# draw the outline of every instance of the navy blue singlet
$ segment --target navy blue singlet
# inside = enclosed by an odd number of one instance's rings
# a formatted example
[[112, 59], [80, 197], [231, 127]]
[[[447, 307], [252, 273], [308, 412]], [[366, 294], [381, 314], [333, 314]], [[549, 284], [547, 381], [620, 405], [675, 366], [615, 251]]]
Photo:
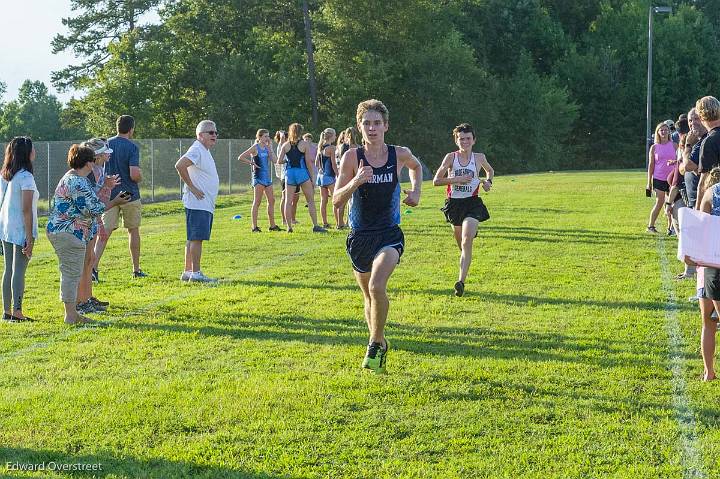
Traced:
[[[353, 192], [349, 213], [349, 222], [353, 231], [378, 231], [396, 227], [400, 222], [400, 187], [397, 169], [397, 158], [395, 146], [388, 145], [388, 160], [383, 166], [377, 168], [373, 167], [373, 178]], [[359, 166], [371, 166], [366, 159], [363, 146], [356, 149]]]
[[298, 148], [297, 144], [293, 144], [290, 148], [286, 155], [288, 163], [287, 168], [301, 168], [306, 169], [305, 156]]

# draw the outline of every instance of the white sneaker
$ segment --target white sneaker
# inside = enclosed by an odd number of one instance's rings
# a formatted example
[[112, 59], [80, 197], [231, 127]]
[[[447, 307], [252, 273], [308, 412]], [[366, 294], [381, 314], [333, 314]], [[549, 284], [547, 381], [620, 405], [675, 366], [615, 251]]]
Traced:
[[192, 274], [192, 272], [188, 271], [184, 271], [181, 276], [180, 279], [182, 281], [189, 281]]
[[189, 281], [192, 282], [213, 283], [217, 283], [218, 281], [217, 279], [211, 278], [204, 275], [201, 271], [196, 271], [198, 272], [192, 272], [189, 278]]

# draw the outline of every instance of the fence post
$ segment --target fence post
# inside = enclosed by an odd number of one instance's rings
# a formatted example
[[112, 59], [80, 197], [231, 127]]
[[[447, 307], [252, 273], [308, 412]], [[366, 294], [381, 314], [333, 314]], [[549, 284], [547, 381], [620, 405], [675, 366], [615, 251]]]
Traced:
[[154, 178], [154, 141], [152, 138], [150, 141], [150, 157], [151, 165], [150, 163], [151, 171], [151, 201], [153, 202], [155, 201], [155, 197], [154, 193], [155, 191]]
[[50, 143], [48, 140], [47, 145], [47, 191], [48, 207], [48, 211], [50, 211], [51, 205], [51, 197], [50, 195], [51, 183], [50, 164], [51, 166], [50, 155]]
[[[178, 158], [181, 158], [183, 153], [182, 150], [182, 139], [179, 139], [179, 149]], [[182, 201], [183, 182], [181, 177], [180, 180], [180, 198]]]
[[232, 193], [232, 140], [228, 140], [228, 194], [231, 195]]

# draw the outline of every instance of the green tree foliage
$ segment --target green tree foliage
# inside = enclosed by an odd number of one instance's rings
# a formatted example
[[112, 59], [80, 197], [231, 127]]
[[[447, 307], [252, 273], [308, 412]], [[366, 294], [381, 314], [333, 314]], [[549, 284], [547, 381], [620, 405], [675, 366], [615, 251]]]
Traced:
[[62, 138], [63, 134], [61, 126], [60, 117], [62, 106], [55, 96], [49, 94], [46, 85], [39, 81], [26, 80], [19, 89], [18, 98], [4, 105], [0, 122], [0, 136], [5, 139], [20, 135], [30, 135], [37, 140], [57, 140]]
[[[91, 87], [94, 83], [96, 74], [115, 53], [107, 48], [112, 43], [125, 40], [129, 34], [134, 44], [143, 40], [147, 29], [138, 25], [140, 18], [160, 5], [163, 0], [71, 0], [72, 10], [79, 12], [76, 16], [63, 19], [63, 23], [69, 30], [68, 34], [55, 36], [52, 42], [53, 53], [70, 50], [77, 56], [84, 59], [81, 64], [70, 66], [60, 71], [53, 73], [52, 80], [55, 85], [60, 88], [72, 87], [81, 89]], [[129, 59], [132, 64], [133, 59], [131, 54]]]
[[[357, 102], [371, 97], [382, 99], [392, 111], [388, 141], [410, 146], [428, 164], [437, 165], [442, 154], [454, 148], [449, 131], [460, 121], [473, 122], [478, 132], [478, 149], [485, 151], [499, 171], [523, 171], [566, 168], [593, 168], [643, 165], [648, 0], [520, 0], [509, 2], [502, 0], [317, 0], [308, 2], [312, 19], [314, 55], [316, 61], [320, 127], [344, 128], [353, 124]], [[72, 49], [84, 62], [54, 74], [55, 85], [82, 88], [86, 96], [66, 108], [61, 117], [66, 128], [83, 126], [94, 134], [110, 134], [118, 114], [131, 113], [137, 118], [139, 137], [190, 136], [200, 118], [213, 118], [225, 136], [251, 137], [257, 128], [285, 128], [294, 120], [310, 127], [312, 117], [302, 0], [281, 0], [270, 3], [259, 0], [72, 0], [78, 15], [65, 21], [70, 33], [55, 37], [54, 50]], [[672, 16], [655, 16], [655, 45], [654, 122], [677, 116], [700, 96], [714, 93], [718, 76], [718, 0], [674, 0]], [[143, 13], [158, 12], [157, 25], [139, 25]], [[5, 109], [18, 107], [10, 102]]]

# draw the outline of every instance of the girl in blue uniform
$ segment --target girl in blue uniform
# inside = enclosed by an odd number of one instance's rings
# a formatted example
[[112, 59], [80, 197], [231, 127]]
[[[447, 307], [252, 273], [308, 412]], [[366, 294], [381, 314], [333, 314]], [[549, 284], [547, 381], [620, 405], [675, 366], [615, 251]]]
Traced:
[[238, 156], [238, 160], [251, 166], [252, 170], [252, 178], [251, 182], [254, 192], [254, 196], [251, 213], [252, 223], [252, 232], [262, 232], [258, 226], [258, 211], [264, 193], [267, 199], [267, 213], [270, 225], [269, 231], [278, 231], [281, 229], [275, 224], [274, 213], [274, 195], [272, 183], [271, 160], [273, 164], [277, 163], [277, 159], [275, 154], [272, 149], [269, 131], [265, 129], [259, 129], [256, 134], [256, 140], [251, 147]]
[[[337, 175], [337, 165], [335, 159], [335, 148], [333, 144], [336, 134], [335, 130], [331, 128], [327, 128], [321, 134], [315, 163], [318, 170], [318, 175], [316, 184], [320, 187], [321, 195], [320, 211], [323, 222], [323, 227], [328, 228], [327, 209], [328, 198], [332, 196]], [[334, 218], [338, 227], [341, 225], [338, 208], [333, 207]]]
[[[362, 144], [362, 139], [360, 134], [355, 127], [349, 127], [340, 133], [336, 150], [336, 162], [339, 167], [342, 156], [349, 150], [353, 148], [356, 148]], [[339, 221], [338, 229], [345, 229], [349, 226], [345, 221], [345, 204], [335, 207], [338, 209]]]
[[[326, 233], [326, 229], [318, 225], [314, 195], [314, 189], [315, 177], [313, 165], [313, 160], [309, 155], [309, 143], [302, 139], [303, 126], [298, 123], [292, 123], [288, 130], [288, 140], [280, 147], [278, 156], [280, 163], [286, 163], [285, 176], [286, 190], [292, 191], [292, 187], [299, 186], [307, 201], [309, 214], [313, 224], [313, 232]], [[292, 216], [292, 204], [286, 200], [285, 209], [285, 217], [289, 220]], [[288, 221], [288, 233], [293, 232], [292, 223]]]

